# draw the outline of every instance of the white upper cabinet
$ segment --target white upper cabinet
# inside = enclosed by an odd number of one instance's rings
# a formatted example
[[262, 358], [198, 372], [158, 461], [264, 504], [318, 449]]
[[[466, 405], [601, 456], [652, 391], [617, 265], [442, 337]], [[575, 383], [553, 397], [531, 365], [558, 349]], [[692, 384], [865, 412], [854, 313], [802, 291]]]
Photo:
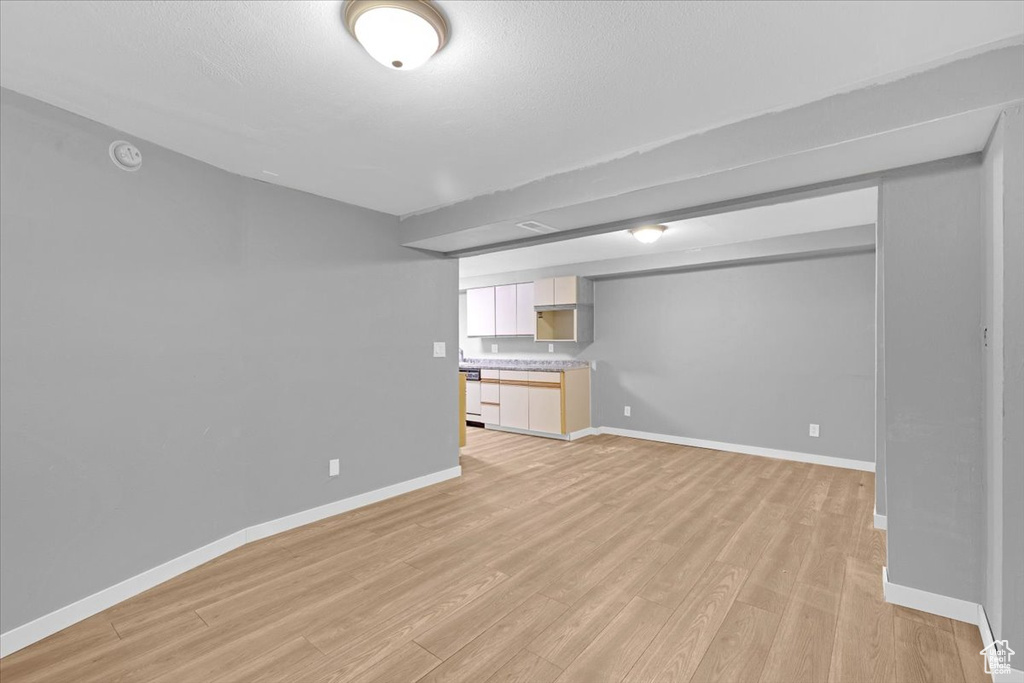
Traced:
[[467, 336], [476, 337], [495, 336], [496, 331], [495, 306], [495, 287], [490, 287], [467, 289]]
[[576, 276], [565, 276], [553, 278], [553, 301], [554, 305], [572, 305], [577, 303], [577, 280]]
[[565, 276], [553, 278], [544, 278], [534, 281], [534, 306], [567, 305], [574, 305], [578, 303], [578, 280], [576, 276]]
[[534, 281], [534, 306], [547, 306], [554, 305], [555, 301], [554, 296], [554, 278], [544, 278]]
[[516, 329], [515, 334], [533, 336], [535, 333], [535, 319], [536, 315], [534, 309], [535, 302], [534, 295], [534, 282], [528, 282], [515, 284], [516, 292]]
[[494, 287], [495, 325], [495, 336], [513, 336], [517, 334], [517, 289], [516, 284]]

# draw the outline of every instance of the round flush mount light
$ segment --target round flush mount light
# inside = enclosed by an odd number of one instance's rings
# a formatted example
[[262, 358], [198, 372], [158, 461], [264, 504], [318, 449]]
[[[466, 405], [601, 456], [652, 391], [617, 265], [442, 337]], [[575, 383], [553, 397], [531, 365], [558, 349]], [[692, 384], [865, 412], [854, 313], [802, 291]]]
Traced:
[[344, 7], [344, 20], [349, 31], [374, 59], [388, 68], [399, 70], [411, 70], [420, 66], [445, 45], [448, 38], [448, 25], [440, 11], [428, 0], [349, 0]]
[[665, 225], [645, 225], [629, 230], [630, 234], [640, 242], [645, 244], [649, 244], [658, 240], [667, 229]]

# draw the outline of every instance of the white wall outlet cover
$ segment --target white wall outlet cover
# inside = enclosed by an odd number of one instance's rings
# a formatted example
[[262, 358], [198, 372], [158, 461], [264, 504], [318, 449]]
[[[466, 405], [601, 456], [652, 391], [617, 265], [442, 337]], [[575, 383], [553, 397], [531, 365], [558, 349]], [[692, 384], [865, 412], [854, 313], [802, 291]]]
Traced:
[[624, 406], [624, 416], [628, 416], [627, 417], [631, 416], [631, 407], [629, 406]]
[[112, 160], [117, 167], [123, 170], [131, 172], [137, 171], [141, 167], [142, 161], [142, 156], [137, 147], [126, 141], [118, 140], [111, 143], [109, 150], [109, 154]]
[[491, 353], [497, 353], [498, 351], [498, 345], [496, 344], [492, 344], [491, 347]]
[[446, 357], [446, 342], [433, 342], [433, 357]]
[[548, 346], [548, 352], [550, 353], [554, 352], [554, 345], [553, 343], [549, 343]]
[[809, 436], [814, 437], [820, 437], [820, 428], [818, 424], [809, 424]]
[[334, 477], [340, 474], [340, 459], [331, 459], [329, 462], [329, 476]]

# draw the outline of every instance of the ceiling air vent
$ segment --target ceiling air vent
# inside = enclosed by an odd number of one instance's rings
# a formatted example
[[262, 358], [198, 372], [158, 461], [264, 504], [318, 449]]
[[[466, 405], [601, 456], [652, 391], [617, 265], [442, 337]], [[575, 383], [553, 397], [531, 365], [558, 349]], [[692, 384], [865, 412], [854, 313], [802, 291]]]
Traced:
[[540, 234], [544, 234], [556, 232], [557, 229], [536, 221], [530, 220], [515, 224], [519, 227], [532, 232]]

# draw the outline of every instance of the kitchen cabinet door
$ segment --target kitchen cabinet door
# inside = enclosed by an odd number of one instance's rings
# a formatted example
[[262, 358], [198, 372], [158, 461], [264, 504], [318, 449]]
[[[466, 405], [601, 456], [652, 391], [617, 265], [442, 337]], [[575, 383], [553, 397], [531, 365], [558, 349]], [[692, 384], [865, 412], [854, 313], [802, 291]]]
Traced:
[[534, 336], [536, 324], [536, 314], [534, 308], [534, 282], [516, 283], [516, 334]]
[[495, 294], [494, 287], [467, 289], [467, 336], [474, 337], [495, 336]]
[[517, 297], [516, 284], [494, 287], [495, 331], [496, 336], [513, 336], [517, 334]]
[[480, 421], [486, 424], [500, 424], [500, 406], [497, 404], [489, 404], [485, 403], [481, 405], [481, 412]]
[[575, 275], [553, 278], [553, 303], [556, 305], [569, 305], [577, 303], [577, 279]]
[[529, 430], [551, 433], [562, 433], [561, 406], [561, 388], [558, 384], [549, 387], [529, 386]]
[[541, 306], [554, 305], [555, 301], [554, 292], [554, 278], [542, 278], [534, 281], [534, 306]]
[[467, 415], [473, 416], [469, 419], [478, 419], [481, 411], [481, 383], [478, 381], [466, 381], [466, 409]]
[[500, 386], [500, 426], [529, 429], [529, 387], [522, 385], [502, 384]]

